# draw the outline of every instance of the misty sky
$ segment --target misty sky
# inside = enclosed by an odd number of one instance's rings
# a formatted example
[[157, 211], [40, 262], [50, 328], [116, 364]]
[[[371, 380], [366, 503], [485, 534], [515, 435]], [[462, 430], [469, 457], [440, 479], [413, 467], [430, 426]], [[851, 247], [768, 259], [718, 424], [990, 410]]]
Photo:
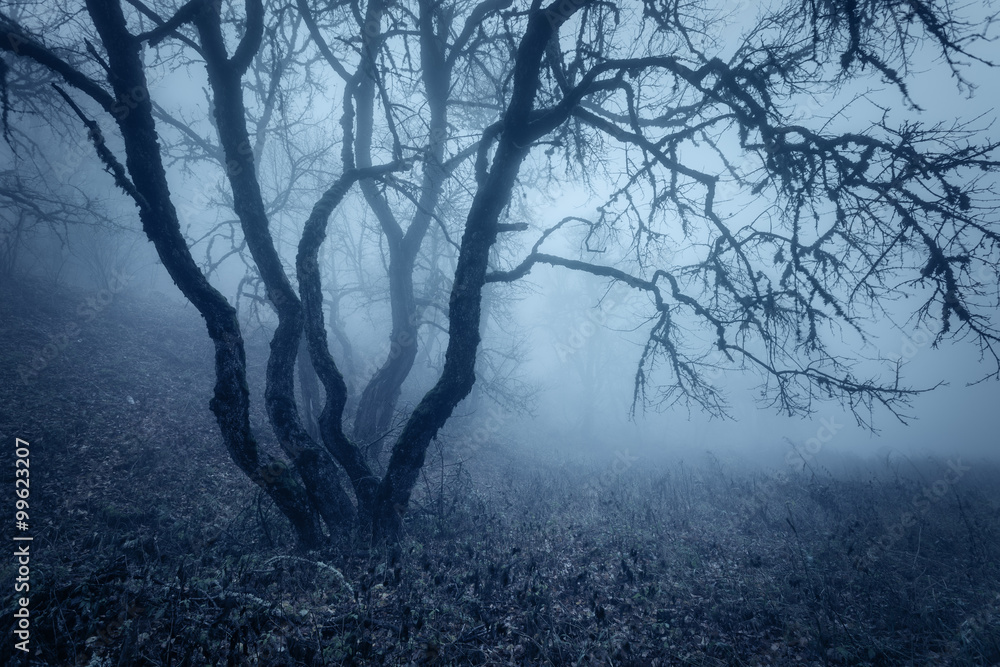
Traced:
[[[590, 281], [590, 300], [583, 296], [570, 311], [553, 315], [550, 305], [553, 272], [537, 269], [528, 278], [535, 292], [517, 306], [518, 328], [529, 335], [529, 361], [524, 368], [524, 377], [542, 390], [537, 404], [544, 407], [532, 429], [556, 438], [567, 451], [606, 451], [630, 444], [635, 449], [681, 453], [731, 449], [753, 459], [758, 451], [774, 451], [773, 459], [789, 450], [788, 439], [798, 444], [815, 435], [820, 419], [831, 419], [844, 426], [824, 448], [883, 455], [887, 448], [907, 453], [958, 452], [969, 454], [995, 454], [1000, 426], [1000, 384], [994, 380], [967, 387], [990, 370], [988, 364], [980, 366], [978, 352], [971, 344], [946, 344], [940, 349], [930, 349], [925, 331], [915, 332], [902, 303], [898, 328], [886, 325], [873, 329], [875, 345], [864, 354], [889, 359], [905, 358], [904, 383], [918, 389], [944, 382], [948, 385], [913, 400], [909, 427], [882, 409], [872, 417], [879, 434], [872, 434], [857, 425], [854, 418], [834, 401], [820, 407], [812, 418], [787, 418], [755, 402], [754, 377], [730, 371], [718, 378], [730, 397], [732, 420], [712, 419], [696, 408], [676, 408], [661, 414], [647, 412], [629, 420], [634, 375], [644, 329], [629, 336], [604, 331], [600, 344], [611, 348], [613, 378], [584, 405], [566, 387], [579, 387], [579, 377], [558, 350], [579, 323], [591, 320], [588, 312], [603, 289], [601, 281]], [[993, 86], [981, 85], [972, 97], [959, 90], [942, 62], [914, 60], [915, 83], [910, 87], [913, 100], [924, 109], [918, 116], [923, 123], [979, 119], [976, 126], [987, 127], [995, 116], [1000, 94]], [[867, 88], [843, 90], [833, 98], [814, 100], [801, 111], [806, 115], [813, 111], [826, 116], [862, 92], [870, 98], [849, 106], [834, 122], [851, 129], [876, 110], [874, 104], [888, 105], [902, 116], [912, 117], [913, 111], [901, 108], [898, 92], [874, 80]], [[591, 215], [603, 200], [579, 187], [568, 186], [537, 196], [538, 224], [543, 226], [568, 214]], [[199, 91], [202, 82], [173, 76], [159, 83], [165, 98], [186, 97], [187, 103], [208, 107]], [[987, 83], [996, 76], [984, 66], [973, 65], [967, 70], [969, 81]], [[587, 445], [575, 441], [576, 431], [587, 419], [594, 437]], [[195, 211], [213, 192], [208, 191], [185, 192]], [[731, 31], [740, 32], [744, 20], [738, 12], [731, 20]], [[756, 11], [756, 5], [749, 4], [748, 14]], [[556, 279], [578, 281], [578, 277]]]
[[[621, 441], [626, 444], [635, 438], [654, 450], [695, 454], [706, 449], [732, 450], [746, 457], [773, 461], [790, 450], [789, 440], [799, 445], [816, 434], [823, 418], [844, 425], [834, 439], [824, 445], [825, 449], [883, 456], [891, 451], [907, 454], [958, 453], [970, 456], [995, 455], [1000, 451], [1000, 381], [977, 382], [994, 369], [989, 358], [981, 359], [975, 343], [946, 341], [938, 350], [931, 347], [927, 330], [908, 320], [910, 303], [898, 303], [898, 327], [882, 322], [871, 329], [875, 343], [864, 355], [904, 360], [903, 382], [913, 388], [928, 388], [942, 382], [947, 385], [913, 399], [907, 426], [883, 409], [874, 414], [875, 434], [857, 425], [853, 416], [834, 401], [818, 407], [812, 418], [788, 418], [756, 403], [753, 378], [730, 372], [720, 378], [730, 395], [732, 420], [712, 419], [694, 407], [690, 413], [680, 407], [663, 414], [646, 414], [632, 423], [626, 418], [635, 366], [623, 363], [629, 353], [623, 355], [617, 394], [604, 396], [600, 410], [622, 432]], [[985, 65], [970, 63], [966, 78], [978, 88], [972, 93], [962, 90], [941, 61], [918, 56], [911, 65], [915, 78], [909, 89], [913, 100], [923, 111], [902, 108], [898, 93], [886, 84], [849, 90], [816, 104], [818, 113], [828, 116], [856, 95], [865, 93], [869, 99], [851, 104], [836, 120], [849, 129], [859, 127], [858, 120], [882, 111], [875, 104], [927, 124], [971, 121], [974, 127], [996, 134], [1000, 92], [993, 84], [997, 74]], [[566, 364], [560, 361], [556, 342], [551, 340], [534, 347], [531, 366], [538, 381], [553, 386], [547, 400], [558, 406], [565, 376]], [[584, 204], [586, 193], [579, 188], [566, 193], [553, 193], [552, 220], [567, 214], [592, 215], [600, 200], [593, 198]], [[550, 325], [543, 296], [524, 303], [527, 326], [537, 332]], [[981, 56], [1000, 62], [1000, 47], [994, 45], [992, 53], [977, 52]], [[574, 316], [580, 323], [588, 320], [583, 307]], [[534, 274], [530, 277], [544, 290], [545, 281]], [[639, 350], [633, 343], [631, 358], [637, 362]], [[731, 29], [738, 30], [741, 18], [736, 15]]]
[[[523, 367], [524, 378], [540, 388], [535, 432], [566, 449], [601, 452], [630, 445], [636, 451], [692, 452], [731, 449], [753, 458], [759, 450], [783, 455], [789, 448], [787, 439], [798, 444], [815, 435], [823, 418], [844, 426], [825, 448], [875, 454], [883, 451], [996, 454], [1000, 424], [1000, 383], [992, 381], [966, 386], [990, 371], [988, 361], [982, 367], [974, 345], [948, 343], [941, 349], [931, 349], [926, 331], [914, 331], [915, 322], [907, 322], [906, 303], [899, 303], [899, 328], [883, 322], [873, 328], [872, 346], [863, 354], [888, 360], [905, 359], [903, 383], [918, 389], [945, 382], [949, 385], [913, 399], [911, 425], [905, 426], [883, 409], [872, 417], [880, 433], [872, 436], [835, 402], [819, 406], [811, 418], [787, 418], [754, 402], [755, 376], [730, 371], [716, 378], [728, 393], [733, 421], [711, 419], [696, 407], [673, 409], [661, 414], [640, 412], [634, 423], [628, 419], [633, 379], [647, 326], [630, 332], [607, 330], [586, 336], [585, 347], [568, 358], [560, 350], [582, 323], [593, 322], [593, 310], [607, 284], [574, 276], [557, 276], [555, 271], [537, 269], [528, 277], [533, 289], [514, 309], [517, 329], [527, 335], [528, 356]], [[978, 119], [976, 125], [988, 128], [1000, 103], [1000, 91], [988, 85], [996, 75], [981, 65], [967, 69], [969, 81], [983, 83], [972, 98], [960, 91], [942, 63], [917, 58], [912, 65], [916, 75], [911, 90], [913, 100], [925, 110], [918, 117], [924, 122]], [[900, 108], [898, 93], [883, 85], [869, 89], [843, 90], [834, 99], [818, 100], [802, 111], [828, 114], [856, 95], [866, 91], [871, 99], [853, 104], [833, 122], [852, 128], [876, 110], [875, 103], [891, 104], [902, 116], [914, 113]], [[557, 192], [542, 193], [535, 202], [538, 229], [566, 215], [592, 216], [604, 193], [589, 194], [583, 188], [568, 186]], [[182, 213], [202, 216], [198, 223], [207, 225], [231, 216], [231, 211], [208, 212], [207, 201], [216, 195], [214, 184], [220, 179], [173, 175]], [[202, 92], [204, 71], [195, 68], [170, 75], [156, 84], [157, 95], [179, 107], [208, 109]], [[620, 329], [635, 328], [651, 313], [628, 303], [612, 314], [606, 325]], [[583, 382], [587, 370], [575, 367], [583, 356], [596, 351], [605, 378], [601, 387]], [[231, 288], [243, 269], [233, 262], [216, 280]], [[288, 221], [278, 216], [273, 230], [280, 236]], [[177, 294], [161, 277], [158, 289]], [[126, 218], [134, 213], [129, 204], [122, 203]], [[731, 28], [739, 32], [741, 19], [735, 16]], [[558, 314], [552, 308], [557, 301], [564, 307]]]

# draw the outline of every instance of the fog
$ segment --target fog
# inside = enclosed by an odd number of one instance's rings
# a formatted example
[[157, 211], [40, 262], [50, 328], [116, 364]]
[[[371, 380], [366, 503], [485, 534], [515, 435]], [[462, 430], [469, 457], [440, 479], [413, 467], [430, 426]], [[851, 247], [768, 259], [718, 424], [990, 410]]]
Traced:
[[1000, 664], [1000, 447], [1000, 206], [996, 18], [988, 6], [915, 2], [619, 3], [553, 2], [190, 3], [173, 7], [94, 0], [69, 8], [18, 0], [0, 11], [0, 275], [1, 429], [15, 444], [6, 451], [19, 557], [0, 571], [25, 597], [3, 598], [10, 627], [0, 665], [31, 649], [39, 664], [465, 665]]
[[[989, 359], [980, 356], [974, 344], [961, 341], [930, 345], [936, 331], [931, 322], [917, 326], [906, 303], [895, 304], [896, 325], [874, 324], [865, 330], [871, 339], [862, 369], [874, 375], [886, 373], [885, 361], [901, 360], [903, 383], [914, 388], [938, 388], [914, 398], [905, 423], [879, 409], [870, 415], [873, 429], [861, 424], [836, 401], [817, 401], [810, 417], [789, 417], [760, 404], [758, 375], [735, 368], [720, 370], [712, 380], [726, 395], [728, 417], [713, 417], [691, 404], [660, 410], [634, 402], [635, 378], [645, 334], [643, 322], [650, 314], [625, 287], [558, 269], [539, 267], [516, 289], [494, 286], [505, 300], [503, 326], [495, 331], [488, 321], [483, 330], [501, 348], [519, 349], [519, 361], [504, 368], [536, 396], [530, 421], [517, 417], [519, 438], [534, 439], [528, 447], [605, 455], [626, 446], [648, 457], [690, 455], [706, 450], [723, 451], [747, 460], [771, 461], [812, 436], [823, 418], [843, 426], [823, 450], [881, 457], [891, 450], [908, 455], [996, 456], [1000, 384], [982, 379], [990, 373]], [[25, 126], [69, 188], [101, 191], [96, 206], [116, 230], [106, 233], [98, 227], [37, 235], [26, 250], [30, 259], [19, 266], [21, 272], [100, 288], [98, 274], [114, 261], [143, 277], [131, 280], [130, 289], [184, 301], [135, 224], [132, 205], [108, 184], [84, 135], [71, 126], [62, 137], [53, 135], [41, 124]], [[992, 128], [1000, 95], [993, 86], [963, 87], [931, 48], [918, 48], [911, 54], [909, 68], [919, 73], [908, 88], [913, 105], [900, 104], [893, 86], [870, 78], [839, 87], [834, 95], [805, 99], [797, 114], [822, 113], [830, 128], [853, 128], [886, 112], [903, 117], [914, 112], [923, 123], [972, 121], [977, 128]], [[247, 282], [246, 256], [233, 252], [242, 242], [233, 227], [232, 194], [204, 155], [192, 152], [193, 162], [175, 160], [167, 174], [175, 193], [185, 233], [210, 270], [213, 282], [240, 307], [244, 317], [273, 326], [273, 319], [245, 295], [259, 292], [260, 284]], [[543, 229], [565, 216], [592, 217], [611, 192], [578, 182], [565, 181], [523, 190], [524, 204], [532, 229]], [[307, 185], [280, 194], [282, 157], [266, 154], [276, 142], [265, 133], [257, 135], [257, 156], [275, 176], [271, 194], [285, 203], [273, 210], [272, 233], [287, 262], [292, 259], [299, 226], [319, 190]], [[199, 132], [211, 131], [204, 68], [179, 66], [151, 83], [153, 98], [168, 114], [181, 110], [195, 118], [190, 127]], [[385, 285], [384, 254], [371, 232], [371, 213], [357, 200], [339, 214], [337, 240], [355, 243], [356, 267], [376, 289]], [[360, 341], [357, 351], [365, 370], [355, 380], [363, 383], [377, 367], [388, 345], [379, 341], [389, 329], [387, 303], [353, 304], [343, 322]], [[726, 9], [724, 35], [738, 36], [763, 11], [757, 4]], [[300, 122], [321, 123], [335, 97], [327, 96], [295, 109]], [[430, 385], [435, 372], [427, 367], [406, 386], [413, 404]], [[990, 79], [989, 66], [970, 60], [963, 71], [970, 83]], [[750, 198], [736, 206], [749, 219], [770, 207], [770, 202]], [[436, 332], [425, 330], [428, 359], [444, 353]], [[554, 236], [545, 249], [572, 254], [574, 241]], [[716, 159], [703, 147], [689, 157], [695, 164]], [[312, 131], [316, 142], [330, 142], [322, 131]], [[613, 294], [611, 313], [600, 302]], [[331, 254], [330, 266], [346, 274]], [[682, 241], [690, 248], [698, 238]]]

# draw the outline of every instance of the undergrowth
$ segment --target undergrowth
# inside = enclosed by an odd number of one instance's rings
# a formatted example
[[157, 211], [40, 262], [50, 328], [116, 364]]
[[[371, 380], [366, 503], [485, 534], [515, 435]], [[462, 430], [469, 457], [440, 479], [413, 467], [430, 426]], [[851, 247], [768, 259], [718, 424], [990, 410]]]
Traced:
[[[153, 320], [143, 302], [122, 294], [28, 384], [3, 382], [2, 431], [32, 442], [32, 664], [89, 666], [274, 665], [1000, 665], [1000, 539], [1000, 467], [982, 461], [956, 474], [953, 461], [859, 460], [851, 472], [826, 470], [820, 457], [803, 471], [748, 470], [709, 456], [683, 466], [647, 463], [608, 477], [601, 465], [539, 461], [496, 442], [459, 461], [444, 438], [430, 457], [397, 550], [376, 552], [346, 537], [320, 552], [298, 553], [281, 518], [226, 459], [208, 409], [211, 351], [192, 310], [181, 308]], [[22, 363], [72, 308], [72, 294], [4, 319], [0, 344], [6, 362]], [[11, 647], [12, 599], [4, 603], [6, 664], [21, 664]], [[7, 558], [0, 565], [3, 581], [13, 582], [16, 566]]]

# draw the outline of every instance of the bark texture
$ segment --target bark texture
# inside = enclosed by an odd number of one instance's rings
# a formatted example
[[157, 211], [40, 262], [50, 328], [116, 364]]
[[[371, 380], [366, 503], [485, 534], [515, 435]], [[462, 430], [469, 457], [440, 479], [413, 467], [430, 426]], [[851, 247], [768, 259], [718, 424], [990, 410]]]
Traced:
[[266, 376], [265, 402], [271, 424], [283, 448], [303, 480], [310, 502], [333, 532], [353, 523], [354, 508], [339, 482], [337, 469], [329, 454], [314, 441], [302, 424], [294, 394], [294, 368], [303, 329], [303, 315], [301, 303], [284, 270], [269, 230], [269, 222], [256, 173], [255, 160], [246, 123], [247, 114], [243, 99], [242, 80], [248, 64], [240, 59], [244, 46], [251, 54], [257, 51], [263, 26], [263, 12], [258, 0], [249, 0], [247, 13], [248, 29], [232, 58], [228, 57], [223, 38], [218, 5], [207, 3], [195, 19], [201, 41], [213, 97], [216, 126], [226, 161], [226, 174], [232, 188], [234, 204], [248, 246], [278, 317], [278, 325], [272, 338]]
[[321, 544], [322, 534], [305, 492], [295, 479], [288, 465], [261, 454], [250, 427], [249, 404], [244, 344], [235, 310], [207, 280], [195, 262], [183, 237], [167, 184], [141, 56], [141, 44], [128, 30], [119, 0], [88, 0], [87, 8], [107, 53], [109, 70], [108, 78], [117, 99], [131, 101], [131, 105], [115, 115], [125, 143], [127, 169], [136, 193], [143, 228], [173, 281], [204, 318], [215, 349], [216, 386], [210, 406], [217, 419], [227, 449], [232, 459], [249, 478], [266, 492], [292, 524], [302, 546], [313, 547]]

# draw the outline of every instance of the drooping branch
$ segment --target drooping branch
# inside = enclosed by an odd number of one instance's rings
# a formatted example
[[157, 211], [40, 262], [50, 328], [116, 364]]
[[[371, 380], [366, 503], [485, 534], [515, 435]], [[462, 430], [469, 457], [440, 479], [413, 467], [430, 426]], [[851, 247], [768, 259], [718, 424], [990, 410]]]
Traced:
[[[750, 52], [734, 64], [710, 57], [695, 68], [670, 55], [601, 61], [588, 70], [572, 90], [559, 83], [563, 97], [545, 111], [533, 111], [534, 138], [569, 114], [622, 145], [640, 149], [643, 159], [631, 174], [630, 187], [643, 174], [655, 188], [655, 173], [666, 174], [666, 186], [653, 198], [653, 211], [669, 207], [680, 216], [687, 236], [690, 215], [697, 212], [718, 236], [703, 261], [688, 272], [704, 275], [709, 300], [729, 303], [722, 318], [754, 330], [772, 355], [785, 356], [778, 344], [789, 332], [808, 349], [824, 354], [817, 324], [839, 320], [865, 336], [850, 308], [855, 293], [875, 293], [868, 281], [882, 281], [903, 248], [898, 232], [884, 234], [889, 246], [877, 248], [867, 229], [885, 229], [884, 212], [894, 213], [897, 220], [920, 233], [923, 220], [939, 218], [932, 231], [919, 234], [927, 257], [920, 271], [921, 280], [935, 281], [942, 306], [942, 334], [949, 332], [948, 316], [954, 314], [979, 337], [982, 345], [996, 359], [996, 330], [984, 321], [973, 321], [959, 286], [958, 269], [968, 263], [967, 252], [945, 251], [939, 238], [959, 246], [997, 244], [995, 233], [968, 211], [972, 187], [952, 182], [963, 172], [997, 169], [995, 142], [979, 146], [954, 146], [935, 154], [917, 146], [924, 136], [912, 127], [897, 131], [899, 141], [890, 141], [865, 132], [826, 136], [798, 125], [784, 125], [776, 91], [768, 88], [771, 77], [792, 86], [788, 72], [812, 52], [795, 45], [788, 53], [791, 61], [778, 67], [769, 52], [767, 61], [753, 63]], [[793, 229], [790, 237], [779, 238], [750, 227], [738, 230], [715, 211], [717, 175], [690, 167], [678, 158], [681, 147], [701, 138], [711, 143], [737, 184], [746, 182], [707, 131], [717, 126], [720, 132], [736, 121], [740, 145], [749, 155], [757, 154], [778, 196], [792, 201], [785, 211]], [[665, 80], [688, 86], [668, 109], [686, 109], [681, 126], [671, 110], [662, 117], [643, 115], [636, 89], [621, 76], [628, 71], [633, 79], [661, 73]], [[810, 207], [816, 217], [823, 199], [837, 211], [836, 223], [806, 242], [802, 219]], [[884, 396], [908, 396], [896, 384], [856, 383], [845, 377], [844, 396], [857, 392], [859, 385]], [[607, 114], [588, 96], [621, 93], [628, 113]], [[772, 268], [758, 261], [764, 237], [778, 245], [774, 263], [785, 265], [776, 282]], [[512, 280], [524, 275], [537, 257], [537, 243], [524, 263], [508, 271], [492, 274], [490, 280]], [[867, 264], [854, 268], [838, 257], [835, 242], [866, 257]], [[676, 346], [666, 335], [658, 338], [669, 356], [676, 356]], [[659, 332], [676, 329], [676, 322], [661, 313]], [[694, 199], [686, 181], [701, 185], [703, 196]], [[822, 386], [830, 383], [822, 375], [801, 374]], [[802, 340], [798, 340], [800, 322], [809, 327]], [[848, 296], [841, 296], [834, 287], [848, 287]], [[777, 366], [770, 362], [762, 368], [769, 373]], [[755, 195], [768, 185], [764, 182], [753, 189]], [[615, 192], [632, 200], [626, 188]], [[979, 239], [966, 238], [975, 229]]]
[[116, 99], [98, 83], [58, 56], [6, 15], [0, 13], [0, 49], [16, 56], [28, 58], [52, 72], [59, 75], [70, 85], [87, 95], [101, 106], [108, 113], [114, 113]]
[[[511, 282], [524, 277], [537, 264], [564, 268], [615, 281], [652, 295], [657, 312], [656, 321], [637, 369], [633, 410], [643, 394], [648, 377], [645, 366], [657, 346], [667, 354], [678, 390], [713, 414], [724, 414], [725, 410], [718, 391], [702, 378], [705, 369], [699, 370], [698, 363], [686, 357], [676, 339], [678, 306], [686, 307], [693, 315], [702, 320], [715, 335], [714, 347], [734, 362], [734, 352], [777, 382], [776, 400], [782, 409], [791, 414], [810, 410], [811, 400], [803, 403], [798, 394], [790, 390], [791, 382], [800, 381], [841, 393], [853, 410], [861, 405], [870, 408], [870, 401], [875, 399], [901, 420], [905, 418], [899, 408], [914, 396], [935, 388], [915, 389], [901, 386], [898, 379], [886, 386], [874, 379], [861, 381], [848, 374], [838, 376], [811, 365], [803, 367], [780, 367], [775, 358], [763, 358], [743, 345], [734, 342], [734, 337], [729, 331], [729, 324], [741, 329], [742, 322], [725, 314], [712, 312], [712, 308], [682, 290], [676, 276], [664, 270], [657, 270], [650, 280], [637, 277], [620, 268], [560, 257], [540, 252], [536, 248], [515, 268], [509, 271], [494, 271], [486, 276], [486, 282]], [[669, 290], [664, 294], [659, 285], [661, 279], [669, 284]]]
[[88, 136], [93, 144], [99, 158], [107, 170], [114, 178], [116, 185], [131, 198], [140, 210], [149, 207], [148, 203], [130, 180], [124, 167], [107, 146], [102, 132], [99, 125], [87, 116], [66, 92], [58, 84], [52, 84], [54, 88], [88, 129]]

